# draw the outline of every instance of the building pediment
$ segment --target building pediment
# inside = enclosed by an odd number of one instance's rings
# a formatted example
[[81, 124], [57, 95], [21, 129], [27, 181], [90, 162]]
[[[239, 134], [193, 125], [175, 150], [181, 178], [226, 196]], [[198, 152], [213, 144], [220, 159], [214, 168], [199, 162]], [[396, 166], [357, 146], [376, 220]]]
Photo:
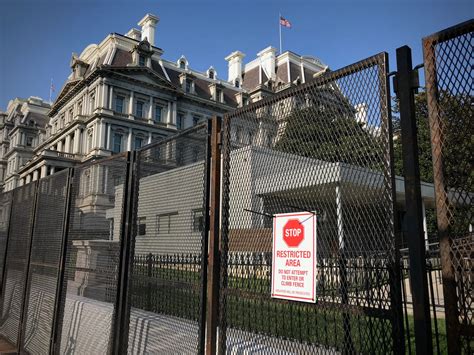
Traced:
[[173, 91], [177, 91], [179, 89], [165, 78], [151, 69], [147, 67], [107, 67], [105, 72], [112, 75], [116, 74], [131, 81], [135, 81], [146, 84], [159, 87]]

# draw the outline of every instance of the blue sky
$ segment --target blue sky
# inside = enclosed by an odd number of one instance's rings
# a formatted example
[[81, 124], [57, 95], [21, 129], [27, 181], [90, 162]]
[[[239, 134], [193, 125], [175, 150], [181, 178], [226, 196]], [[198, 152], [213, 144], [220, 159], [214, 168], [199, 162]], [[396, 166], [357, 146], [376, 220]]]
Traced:
[[292, 22], [293, 29], [283, 29], [283, 50], [291, 50], [299, 54], [317, 56], [334, 70], [382, 51], [387, 51], [390, 56], [391, 70], [395, 70], [395, 49], [405, 44], [411, 46], [414, 54], [414, 65], [422, 62], [421, 38], [432, 33], [474, 17], [474, 1], [452, 0], [439, 1], [411, 0], [345, 1], [339, 0], [297, 1], [199, 1], [185, 0], [175, 1], [75, 0], [0, 0], [0, 110], [5, 110], [9, 100], [15, 97], [39, 96], [48, 99], [50, 80], [54, 79], [57, 94], [70, 72], [69, 64], [72, 52], [80, 53], [89, 43], [98, 43], [110, 32], [126, 33], [131, 27], [137, 27], [137, 22], [148, 12], [158, 15], [160, 19], [155, 37], [156, 45], [164, 49], [164, 58], [175, 61], [182, 53], [186, 56], [192, 68], [205, 71], [212, 64], [221, 78], [227, 79], [227, 64], [223, 57], [235, 50], [240, 50], [246, 54], [246, 62], [254, 58], [256, 53], [269, 45], [278, 46], [278, 12]]

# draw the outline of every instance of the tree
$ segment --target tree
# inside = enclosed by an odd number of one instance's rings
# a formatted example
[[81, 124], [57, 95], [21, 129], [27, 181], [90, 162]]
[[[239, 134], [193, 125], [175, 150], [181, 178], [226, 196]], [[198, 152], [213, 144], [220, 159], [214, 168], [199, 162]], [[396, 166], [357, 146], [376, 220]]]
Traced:
[[339, 162], [371, 168], [375, 168], [380, 166], [382, 152], [380, 142], [376, 135], [355, 119], [355, 110], [346, 106], [331, 106], [316, 105], [299, 110], [296, 110], [286, 118], [286, 124], [282, 135], [275, 145], [275, 149], [286, 152], [329, 162]]
[[[442, 152], [444, 181], [448, 188], [457, 190], [465, 194], [474, 192], [474, 172], [472, 167], [474, 147], [474, 124], [472, 96], [460, 94], [454, 95], [446, 91], [440, 91], [439, 105], [441, 112], [441, 120], [443, 135], [443, 143]], [[417, 128], [418, 153], [421, 181], [433, 183], [433, 167], [427, 97], [425, 92], [415, 95], [415, 109]], [[469, 201], [457, 201], [459, 205], [456, 210], [455, 218], [452, 218], [452, 233], [461, 234], [466, 232], [473, 215], [472, 206], [466, 205], [460, 205]], [[394, 139], [394, 165], [396, 174], [403, 176], [403, 165], [401, 139]], [[436, 223], [433, 211], [427, 213], [428, 233], [436, 233]], [[394, 121], [394, 131], [399, 130], [400, 124], [398, 116]], [[398, 112], [398, 105], [396, 104], [394, 112]]]

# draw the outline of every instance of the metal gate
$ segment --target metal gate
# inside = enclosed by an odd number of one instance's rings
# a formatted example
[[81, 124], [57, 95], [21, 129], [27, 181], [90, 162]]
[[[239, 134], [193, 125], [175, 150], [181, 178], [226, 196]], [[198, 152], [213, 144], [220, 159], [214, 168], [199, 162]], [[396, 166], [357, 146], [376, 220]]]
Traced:
[[474, 189], [473, 168], [474, 103], [473, 68], [474, 38], [474, 20], [467, 22], [430, 36], [423, 39], [426, 85], [431, 136], [436, 209], [445, 309], [448, 349], [451, 354], [467, 353], [474, 353], [474, 234], [472, 229], [474, 224], [473, 193]]
[[[382, 53], [345, 68], [322, 76], [312, 81], [227, 115], [224, 120], [223, 143], [223, 191], [222, 240], [219, 330], [219, 353], [264, 352], [279, 353], [376, 353], [403, 352], [400, 281], [397, 250], [395, 240], [394, 203], [395, 191], [392, 161], [392, 136], [387, 54]], [[309, 211], [317, 215], [317, 302], [312, 304], [270, 298], [272, 251], [272, 221], [276, 213]]]

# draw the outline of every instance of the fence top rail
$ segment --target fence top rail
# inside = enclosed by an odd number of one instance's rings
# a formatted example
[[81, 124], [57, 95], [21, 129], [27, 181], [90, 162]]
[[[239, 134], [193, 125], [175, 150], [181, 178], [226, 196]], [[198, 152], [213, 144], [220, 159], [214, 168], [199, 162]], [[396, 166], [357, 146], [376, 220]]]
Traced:
[[194, 126], [181, 131], [179, 133], [171, 135], [163, 139], [158, 141], [152, 142], [144, 146], [137, 150], [139, 153], [150, 149], [167, 143], [171, 141], [174, 141], [179, 138], [193, 133], [198, 131], [204, 128], [207, 128], [208, 123], [207, 122], [203, 122]]
[[377, 65], [388, 64], [388, 56], [387, 52], [381, 52], [377, 54], [334, 71], [328, 71], [317, 77], [312, 79], [306, 83], [283, 91], [265, 99], [259, 101], [243, 107], [229, 113], [225, 114], [225, 118], [232, 118], [241, 116], [284, 99], [303, 93], [309, 89], [316, 88], [327, 84], [347, 76], [372, 67]]
[[448, 41], [461, 35], [474, 31], [474, 19], [471, 19], [464, 22], [432, 34], [423, 38], [422, 40], [424, 44], [428, 43], [434, 45], [444, 42]]

